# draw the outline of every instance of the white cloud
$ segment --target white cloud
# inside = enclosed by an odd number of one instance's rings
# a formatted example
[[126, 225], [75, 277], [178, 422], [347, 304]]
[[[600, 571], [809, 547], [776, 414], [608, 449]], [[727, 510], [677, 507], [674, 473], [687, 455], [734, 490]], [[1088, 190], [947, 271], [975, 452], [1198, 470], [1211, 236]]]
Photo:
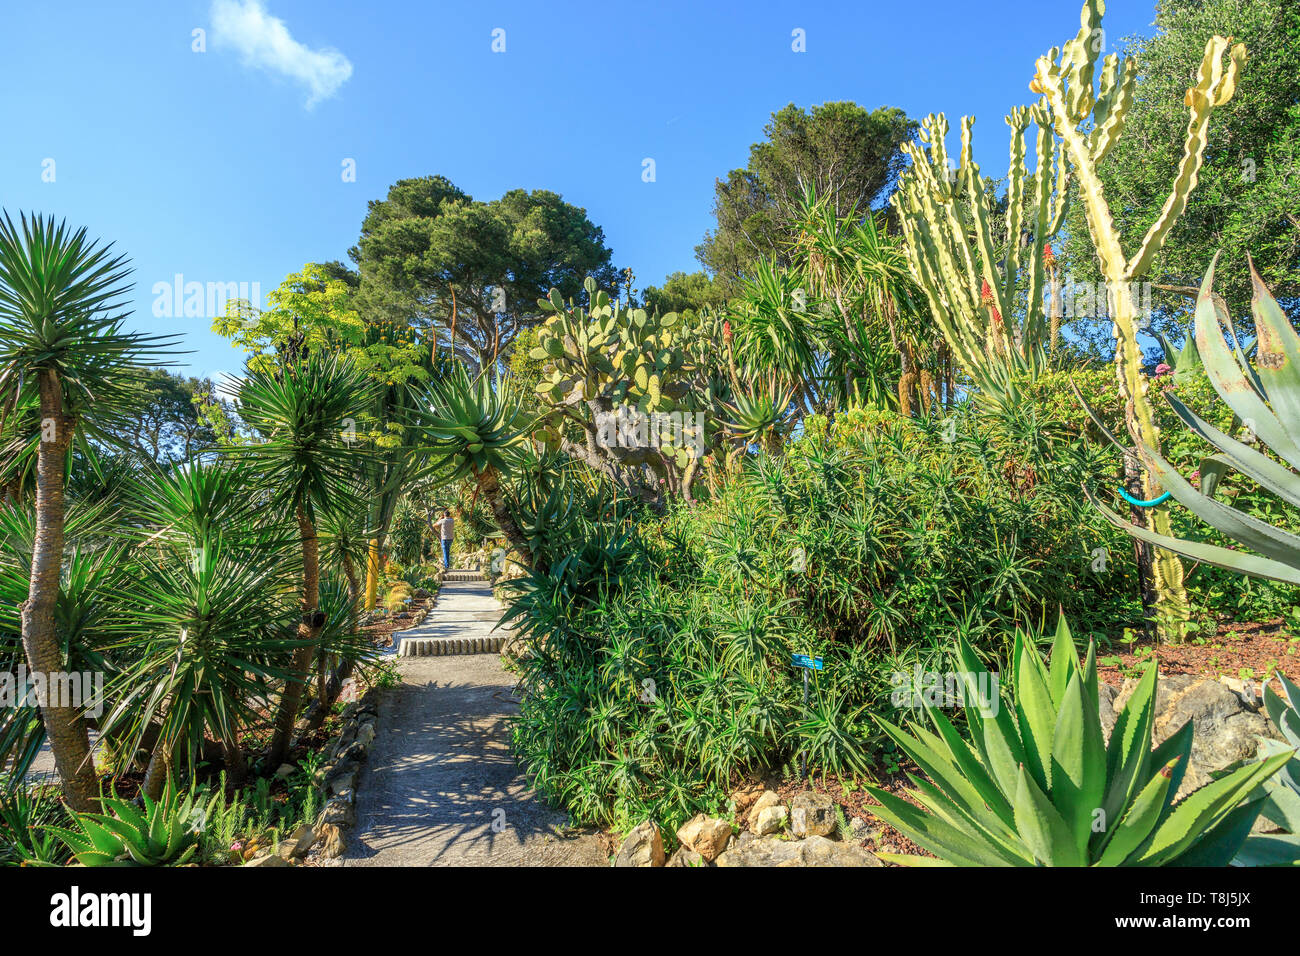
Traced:
[[332, 96], [352, 74], [352, 64], [343, 54], [333, 48], [311, 49], [294, 39], [283, 21], [268, 14], [261, 0], [212, 0], [211, 13], [214, 46], [226, 46], [238, 51], [244, 64], [282, 75], [302, 85], [310, 93], [305, 105], [309, 110], [317, 103]]

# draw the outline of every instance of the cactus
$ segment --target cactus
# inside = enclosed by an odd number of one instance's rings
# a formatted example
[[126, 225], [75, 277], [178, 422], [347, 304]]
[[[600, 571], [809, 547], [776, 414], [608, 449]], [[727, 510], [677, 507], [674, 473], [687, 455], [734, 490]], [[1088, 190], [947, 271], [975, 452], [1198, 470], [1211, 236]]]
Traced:
[[[588, 309], [563, 301], [556, 289], [538, 303], [550, 316], [538, 330], [538, 343], [529, 356], [547, 363], [536, 392], [551, 407], [532, 436], [548, 448], [563, 448], [602, 471], [627, 474], [646, 468], [672, 486], [668, 490], [688, 492], [704, 437], [684, 433], [679, 446], [658, 441], [627, 444], [614, 440], [603, 430], [619, 427], [620, 417], [638, 413], [653, 426], [654, 416], [678, 411], [689, 416], [710, 402], [707, 355], [715, 321], [707, 312], [689, 324], [677, 313], [658, 314], [624, 306], [587, 279], [585, 285], [589, 298]], [[570, 423], [580, 426], [586, 440], [575, 443], [565, 434]]]
[[[1096, 168], [1121, 135], [1132, 99], [1135, 76], [1131, 63], [1112, 54], [1105, 57], [1097, 90], [1093, 85], [1104, 0], [1087, 0], [1081, 11], [1080, 30], [1074, 39], [1038, 59], [1031, 90], [1042, 95], [1056, 135], [1072, 165], [1092, 238], [1107, 285], [1117, 344], [1115, 362], [1120, 393], [1124, 400], [1126, 424], [1144, 462], [1143, 498], [1156, 499], [1161, 493], [1145, 449], [1160, 453], [1160, 437], [1143, 372], [1134, 303], [1126, 292], [1131, 282], [1144, 275], [1179, 217], [1197, 180], [1213, 110], [1233, 97], [1238, 72], [1246, 57], [1244, 45], [1233, 46], [1226, 64], [1222, 61], [1230, 41], [1216, 35], [1207, 42], [1196, 85], [1188, 90], [1185, 99], [1190, 115], [1184, 154], [1169, 197], [1133, 256], [1126, 256]], [[1152, 562], [1157, 622], [1162, 638], [1181, 638], [1189, 617], [1181, 560], [1172, 551], [1157, 549]], [[1169, 537], [1170, 521], [1167, 505], [1150, 510], [1150, 528], [1158, 536]]]
[[[1050, 120], [1042, 105], [1013, 109], [1005, 119], [1012, 130], [1004, 238], [995, 244], [992, 223], [997, 196], [972, 158], [973, 117], [963, 117], [960, 162], [951, 176], [945, 142], [949, 126], [944, 114], [931, 114], [922, 122], [921, 145], [904, 145], [912, 163], [892, 201], [902, 222], [911, 273], [924, 291], [932, 313], [958, 363], [991, 398], [1003, 397], [1009, 377], [1035, 377], [1046, 365], [1045, 345], [1050, 337], [1044, 315], [1045, 261], [1049, 241], [1060, 229], [1066, 210], [1070, 174], [1060, 144], [1053, 145]], [[1026, 143], [1031, 122], [1036, 126], [1036, 167], [1031, 176], [1026, 163]], [[1017, 319], [1021, 292], [1026, 296], [1022, 319]]]

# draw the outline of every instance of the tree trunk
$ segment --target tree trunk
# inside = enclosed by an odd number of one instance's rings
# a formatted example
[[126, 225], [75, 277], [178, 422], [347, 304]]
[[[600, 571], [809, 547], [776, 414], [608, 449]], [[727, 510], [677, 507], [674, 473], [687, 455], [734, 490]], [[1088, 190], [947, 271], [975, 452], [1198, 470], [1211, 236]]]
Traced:
[[495, 468], [489, 466], [481, 472], [476, 472], [475, 477], [479, 491], [489, 503], [498, 527], [505, 535], [514, 550], [518, 552], [524, 563], [531, 568], [534, 564], [533, 556], [521, 532], [515, 522], [505, 502], [500, 488], [499, 477]]
[[[22, 641], [29, 669], [46, 677], [47, 695], [54, 675], [64, 669], [63, 651], [55, 626], [54, 613], [59, 590], [64, 542], [64, 471], [74, 423], [63, 414], [61, 387], [54, 372], [41, 370], [39, 377], [42, 436], [38, 451], [35, 510], [36, 523], [28, 598], [21, 606]], [[94, 811], [98, 804], [98, 787], [92, 759], [87, 726], [75, 706], [56, 706], [54, 701], [41, 701], [41, 716], [68, 804], [77, 811]]]
[[171, 749], [166, 745], [164, 737], [160, 736], [154, 746], [141, 787], [141, 792], [152, 800], [157, 801], [162, 795], [166, 784], [171, 773], [172, 761]]
[[291, 743], [295, 722], [305, 689], [315, 650], [313, 645], [321, 629], [313, 624], [319, 603], [319, 547], [314, 527], [301, 503], [296, 510], [302, 543], [304, 578], [301, 604], [302, 616], [298, 625], [298, 637], [305, 643], [294, 652], [291, 668], [295, 675], [287, 681], [279, 706], [268, 762], [273, 770], [284, 761]]

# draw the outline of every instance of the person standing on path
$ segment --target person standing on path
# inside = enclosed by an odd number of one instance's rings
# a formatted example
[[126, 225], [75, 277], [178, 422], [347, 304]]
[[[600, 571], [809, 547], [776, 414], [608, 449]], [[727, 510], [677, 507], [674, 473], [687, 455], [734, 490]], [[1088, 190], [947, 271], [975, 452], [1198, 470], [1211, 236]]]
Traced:
[[439, 532], [445, 569], [450, 570], [450, 561], [451, 547], [454, 530], [454, 522], [449, 510], [444, 510], [442, 518], [434, 523]]

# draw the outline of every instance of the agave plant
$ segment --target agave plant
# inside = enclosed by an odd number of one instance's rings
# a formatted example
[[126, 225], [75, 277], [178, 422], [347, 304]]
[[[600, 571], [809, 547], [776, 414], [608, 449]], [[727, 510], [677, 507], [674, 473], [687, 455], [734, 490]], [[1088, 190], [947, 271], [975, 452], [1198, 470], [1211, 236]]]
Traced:
[[[1190, 722], [1158, 746], [1151, 748], [1157, 677], [1150, 666], [1118, 717], [1106, 744], [1100, 719], [1095, 647], [1091, 642], [1083, 666], [1064, 617], [1057, 626], [1049, 670], [1031, 641], [1017, 634], [1013, 656], [1015, 683], [1014, 713], [986, 694], [995, 684], [969, 644], [959, 638], [958, 653], [967, 704], [970, 740], [963, 740], [950, 720], [934, 707], [923, 707], [935, 732], [917, 726], [912, 734], [882, 720], [882, 728], [930, 779], [912, 776], [914, 797], [924, 810], [880, 788], [868, 788], [883, 806], [876, 812], [915, 842], [937, 855], [944, 864], [987, 866], [1224, 866], [1236, 855], [1259, 813], [1258, 802], [1242, 801], [1292, 757], [1292, 750], [1237, 769], [1174, 802], [1190, 759], [1193, 729]], [[932, 862], [914, 855], [888, 854], [882, 857], [908, 866]]]
[[[1254, 291], [1252, 307], [1258, 338], [1256, 363], [1250, 364], [1217, 297], [1212, 294], [1215, 265], [1212, 261], [1201, 287], [1195, 318], [1195, 345], [1214, 389], [1254, 438], [1286, 464], [1281, 464], [1251, 444], [1228, 435], [1200, 417], [1171, 392], [1164, 393], [1176, 414], [1185, 424], [1219, 451], [1209, 462], [1235, 469], [1291, 505], [1300, 505], [1300, 477], [1292, 469], [1300, 468], [1300, 338], [1250, 263]], [[1211, 526], [1258, 554], [1159, 534], [1126, 521], [1086, 492], [1110, 522], [1142, 540], [1193, 559], [1248, 575], [1300, 585], [1300, 536], [1273, 526], [1213, 498], [1216, 481], [1204, 482], [1199, 490], [1145, 442], [1139, 446], [1143, 462], [1172, 497]], [[1234, 345], [1230, 350], [1224, 327]]]
[[525, 438], [532, 425], [508, 379], [491, 380], [485, 372], [472, 379], [464, 365], [457, 365], [454, 370], [430, 387], [426, 395], [428, 410], [420, 427], [423, 446], [434, 456], [435, 467], [449, 467], [451, 482], [467, 475], [473, 477], [479, 492], [489, 503], [498, 526], [526, 563], [532, 564], [532, 555], [527, 542], [515, 522], [501, 488], [501, 477], [513, 474], [519, 464]]
[[757, 444], [770, 452], [776, 451], [788, 426], [789, 410], [794, 397], [794, 389], [781, 389], [777, 383], [770, 380], [764, 385], [760, 385], [749, 393], [742, 391], [736, 392], [733, 402], [725, 407], [728, 417], [726, 432], [729, 436], [740, 441], [739, 452], [743, 452], [748, 445]]
[[174, 782], [169, 781], [159, 801], [143, 795], [143, 808], [116, 796], [100, 798], [106, 813], [76, 813], [73, 819], [80, 829], [76, 831], [61, 827], [47, 827], [67, 845], [77, 862], [88, 867], [111, 866], [178, 866], [188, 861], [199, 848], [200, 815], [196, 815], [193, 795], [179, 796]]
[[[1284, 829], [1286, 833], [1253, 835], [1248, 838], [1234, 862], [1249, 866], [1300, 865], [1300, 759], [1290, 759], [1275, 776], [1262, 784], [1260, 814]], [[1281, 696], [1268, 684], [1264, 685], [1264, 707], [1273, 723], [1286, 742], [1265, 738], [1259, 738], [1258, 760], [1280, 755], [1294, 754], [1300, 746], [1300, 687], [1279, 673], [1277, 679], [1282, 688]]]

